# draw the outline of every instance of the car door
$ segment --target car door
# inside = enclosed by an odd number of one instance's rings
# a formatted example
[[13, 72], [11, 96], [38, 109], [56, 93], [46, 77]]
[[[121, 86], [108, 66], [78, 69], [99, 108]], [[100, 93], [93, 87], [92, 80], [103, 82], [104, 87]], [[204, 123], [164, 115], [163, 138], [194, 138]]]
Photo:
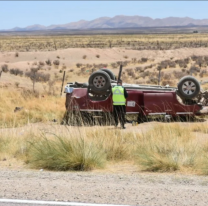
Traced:
[[171, 114], [174, 110], [173, 97], [173, 93], [169, 92], [160, 92], [162, 93], [156, 92], [158, 93], [150, 92], [144, 92], [144, 113], [147, 115], [156, 115]]

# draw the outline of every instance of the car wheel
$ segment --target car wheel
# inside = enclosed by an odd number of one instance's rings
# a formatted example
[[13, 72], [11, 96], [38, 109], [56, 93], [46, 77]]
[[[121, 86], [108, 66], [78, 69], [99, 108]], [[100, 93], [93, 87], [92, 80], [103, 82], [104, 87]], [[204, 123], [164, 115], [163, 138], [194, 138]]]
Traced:
[[200, 86], [199, 82], [193, 77], [191, 76], [187, 76], [185, 77], [184, 77], [179, 81], [178, 86], [178, 93], [181, 98], [186, 99], [190, 99], [194, 98], [199, 94], [200, 90]]
[[107, 73], [110, 77], [110, 79], [115, 80], [116, 80], [116, 78], [114, 74], [111, 70], [103, 68], [104, 69], [100, 69], [100, 71], [103, 71]]
[[111, 88], [110, 76], [105, 72], [103, 71], [96, 71], [98, 72], [94, 72], [90, 77], [88, 83], [89, 81], [89, 86], [91, 91], [98, 93], [102, 93], [105, 92]]

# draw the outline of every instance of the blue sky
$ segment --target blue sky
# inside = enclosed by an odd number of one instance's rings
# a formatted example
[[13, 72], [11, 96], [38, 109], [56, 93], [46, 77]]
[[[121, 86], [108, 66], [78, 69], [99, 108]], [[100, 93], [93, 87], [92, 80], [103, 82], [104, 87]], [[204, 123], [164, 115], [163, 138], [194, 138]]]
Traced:
[[81, 20], [81, 19], [88, 20], [93, 20], [93, 19], [105, 16], [109, 17], [113, 17], [117, 15], [126, 15], [131, 16], [135, 15], [144, 16], [148, 16], [153, 18], [178, 17], [186, 17], [186, 16], [197, 19], [208, 19], [208, 1], [0, 1], [0, 29], [9, 29], [17, 26], [20, 27], [24, 27], [35, 24], [39, 24], [43, 25], [48, 26], [52, 24], [63, 24]]

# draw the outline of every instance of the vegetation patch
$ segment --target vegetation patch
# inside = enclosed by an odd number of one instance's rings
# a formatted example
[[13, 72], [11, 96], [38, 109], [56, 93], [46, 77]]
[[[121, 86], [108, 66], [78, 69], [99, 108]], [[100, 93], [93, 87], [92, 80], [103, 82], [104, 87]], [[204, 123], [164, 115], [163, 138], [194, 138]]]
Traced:
[[53, 139], [49, 139], [44, 137], [38, 141], [31, 142], [30, 148], [27, 161], [32, 167], [37, 168], [42, 168], [52, 170], [89, 170], [95, 168], [101, 168], [105, 165], [106, 157], [104, 151], [97, 148], [93, 142], [89, 142], [82, 138], [68, 138], [57, 136], [56, 135]]
[[[61, 96], [44, 95], [44, 96], [38, 93], [34, 93], [33, 91], [21, 90], [23, 91], [12, 91], [8, 89], [5, 89], [0, 91], [0, 126], [4, 128], [7, 127], [16, 127], [24, 125], [29, 123], [44, 122], [48, 122], [56, 119], [57, 122], [61, 122], [65, 110], [64, 103], [65, 99], [59, 97]], [[21, 107], [22, 109], [15, 113], [15, 107]]]
[[[93, 35], [93, 41], [91, 35], [67, 35], [47, 36], [49, 35], [41, 36], [29, 36], [26, 38], [23, 36], [3, 36], [0, 38], [1, 44], [1, 51], [17, 51], [21, 52], [36, 51], [52, 51], [60, 49], [75, 48], [110, 48], [117, 47], [124, 48], [134, 50], [170, 50], [182, 48], [191, 48], [208, 47], [207, 38], [208, 40], [207, 33], [198, 33], [197, 35], [192, 33], [193, 34], [147, 34], [121, 35], [117, 34], [113, 35]], [[14, 54], [15, 58], [20, 56], [18, 52]], [[57, 56], [58, 60], [61, 56]]]
[[[131, 162], [134, 161], [140, 171], [162, 172], [169, 172], [178, 171], [186, 173], [191, 173], [208, 175], [208, 141], [196, 135], [192, 131], [192, 127], [183, 127], [176, 123], [158, 125], [146, 132], [142, 133], [131, 131], [125, 131], [117, 129], [111, 129], [104, 127], [95, 126], [90, 128], [75, 128], [71, 127], [67, 130], [65, 126], [59, 126], [54, 133], [42, 132], [38, 130], [25, 132], [26, 133], [18, 132], [14, 133], [10, 130], [0, 133], [0, 159], [3, 161], [8, 161], [13, 158], [25, 162], [27, 166], [37, 169], [44, 169], [61, 171], [72, 170], [90, 170], [98, 168], [104, 168], [107, 163], [127, 161]], [[62, 134], [64, 128], [66, 133]]]
[[183, 128], [177, 125], [169, 126], [160, 126], [156, 127], [152, 130], [142, 135], [140, 140], [137, 145], [137, 149], [135, 154], [137, 163], [143, 170], [148, 171], [153, 171], [166, 172], [171, 171], [182, 170], [185, 168], [194, 169], [197, 159], [200, 154], [200, 148], [197, 141], [191, 133], [190, 129]]

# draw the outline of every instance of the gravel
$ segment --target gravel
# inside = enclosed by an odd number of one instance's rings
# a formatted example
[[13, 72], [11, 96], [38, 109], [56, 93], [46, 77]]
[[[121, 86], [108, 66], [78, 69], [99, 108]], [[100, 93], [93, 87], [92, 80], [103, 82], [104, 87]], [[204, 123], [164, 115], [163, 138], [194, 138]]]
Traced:
[[134, 172], [126, 173], [118, 172], [116, 174], [110, 171], [73, 172], [54, 172], [42, 170], [14, 169], [2, 168], [0, 171], [0, 199], [24, 199], [35, 200], [58, 201], [83, 202], [89, 203], [118, 204], [124, 204], [150, 206], [203, 206], [208, 206], [208, 176], [185, 175], [174, 173], [176, 174], [162, 174]]

